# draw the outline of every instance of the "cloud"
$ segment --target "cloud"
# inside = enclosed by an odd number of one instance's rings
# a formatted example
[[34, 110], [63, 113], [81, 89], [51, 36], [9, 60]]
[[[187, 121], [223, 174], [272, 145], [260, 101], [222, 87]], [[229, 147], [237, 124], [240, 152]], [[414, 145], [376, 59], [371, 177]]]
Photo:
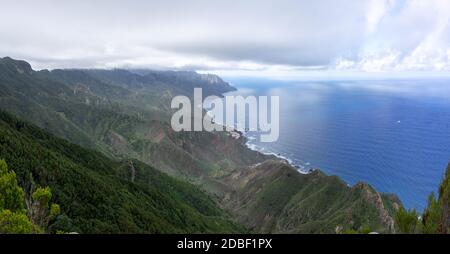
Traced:
[[382, 19], [387, 13], [389, 9], [390, 9], [395, 5], [395, 1], [393, 0], [369, 0], [366, 17], [367, 23], [367, 31], [369, 34], [375, 32], [379, 23]]
[[252, 71], [258, 72], [283, 71], [299, 71], [325, 69], [335, 70], [380, 71], [400, 71], [409, 70], [448, 71], [450, 42], [449, 28], [450, 6], [447, 0], [355, 0], [282, 1], [254, 0], [234, 2], [222, 0], [209, 1], [205, 0], [132, 1], [81, 0], [51, 1], [47, 0], [29, 1], [18, 0], [3, 3], [0, 12], [0, 55], [28, 60], [37, 68], [86, 67], [109, 68], [117, 67]]
[[377, 19], [377, 27], [366, 40], [362, 48], [357, 56], [352, 58], [338, 57], [334, 64], [335, 69], [340, 70], [359, 70], [371, 72], [390, 71], [439, 71], [450, 72], [450, 2], [445, 0], [411, 0], [409, 1], [391, 1], [387, 4], [388, 8], [383, 8], [383, 19]]

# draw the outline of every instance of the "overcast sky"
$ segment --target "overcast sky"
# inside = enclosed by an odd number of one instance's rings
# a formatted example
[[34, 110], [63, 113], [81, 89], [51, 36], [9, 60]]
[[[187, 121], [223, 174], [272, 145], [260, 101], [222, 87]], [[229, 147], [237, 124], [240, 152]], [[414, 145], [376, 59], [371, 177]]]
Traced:
[[27, 60], [37, 69], [46, 68], [82, 67], [113, 68], [161, 68], [215, 71], [276, 73], [281, 72], [359, 71], [364, 72], [450, 72], [450, 0], [318, 0], [266, 1], [262, 0], [238, 1], [223, 0], [197, 1], [179, 1], [175, 0], [155, 1], [130, 0], [126, 1], [86, 0], [42, 1], [0, 0], [0, 55]]

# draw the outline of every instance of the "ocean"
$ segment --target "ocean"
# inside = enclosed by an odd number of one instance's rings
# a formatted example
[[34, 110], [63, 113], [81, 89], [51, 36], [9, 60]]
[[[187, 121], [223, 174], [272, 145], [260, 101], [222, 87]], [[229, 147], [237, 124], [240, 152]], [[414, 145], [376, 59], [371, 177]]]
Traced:
[[278, 95], [280, 99], [280, 135], [278, 141], [271, 143], [260, 143], [256, 132], [247, 132], [248, 147], [266, 153], [272, 153], [286, 158], [302, 172], [317, 168], [329, 175], [337, 175], [351, 185], [361, 181], [369, 183], [379, 191], [397, 194], [407, 208], [416, 208], [420, 213], [425, 208], [428, 195], [432, 192], [436, 192], [450, 159], [450, 79], [396, 80], [302, 81], [284, 81], [265, 79], [241, 78], [225, 79], [239, 90], [230, 95]]

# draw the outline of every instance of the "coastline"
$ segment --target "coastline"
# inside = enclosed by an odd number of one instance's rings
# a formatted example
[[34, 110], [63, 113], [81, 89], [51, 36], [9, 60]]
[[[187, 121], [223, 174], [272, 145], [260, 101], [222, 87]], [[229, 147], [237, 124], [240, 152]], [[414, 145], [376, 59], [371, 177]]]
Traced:
[[[239, 139], [244, 146], [248, 149], [273, 159], [278, 160], [290, 166], [302, 175], [309, 175], [315, 172], [320, 172], [327, 176], [335, 176], [345, 184], [348, 189], [356, 188], [362, 184], [362, 186], [369, 186], [379, 194], [382, 195], [394, 195], [403, 207], [404, 205], [397, 192], [381, 192], [368, 181], [360, 180], [352, 184], [339, 175], [326, 173], [318, 167], [314, 167], [310, 162], [297, 158], [295, 154], [287, 154], [276, 150], [270, 145], [265, 145], [258, 141], [260, 133], [256, 131], [248, 131], [233, 127], [226, 127], [228, 125], [213, 121], [214, 123], [223, 127], [227, 135], [235, 139]], [[205, 110], [208, 115], [213, 112]], [[227, 96], [226, 92], [223, 96]]]
[[[300, 174], [308, 174], [313, 172], [316, 168], [311, 167], [310, 163], [306, 162], [296, 162], [295, 159], [289, 158], [288, 156], [284, 155], [277, 151], [271, 151], [266, 147], [262, 146], [252, 143], [253, 140], [256, 140], [256, 137], [250, 136], [248, 132], [239, 130], [234, 127], [230, 127], [223, 123], [217, 122], [213, 118], [212, 123], [222, 126], [226, 133], [230, 136], [235, 139], [243, 138], [243, 143], [247, 149], [258, 152], [258, 153], [269, 156], [272, 156], [284, 162], [297, 170]], [[233, 90], [220, 94], [220, 99], [223, 100], [227, 93], [239, 91], [240, 90], [231, 84], [232, 83], [227, 82]], [[207, 117], [211, 117], [211, 111], [204, 108], [203, 109], [205, 112]]]
[[242, 134], [242, 136], [244, 139], [244, 145], [249, 149], [265, 155], [273, 156], [285, 162], [297, 170], [299, 173], [304, 174], [308, 174], [314, 171], [315, 169], [311, 167], [310, 166], [308, 162], [306, 165], [300, 165], [294, 162], [294, 160], [278, 152], [269, 150], [265, 147], [260, 146], [256, 144], [252, 143], [252, 140], [255, 140], [256, 138]]

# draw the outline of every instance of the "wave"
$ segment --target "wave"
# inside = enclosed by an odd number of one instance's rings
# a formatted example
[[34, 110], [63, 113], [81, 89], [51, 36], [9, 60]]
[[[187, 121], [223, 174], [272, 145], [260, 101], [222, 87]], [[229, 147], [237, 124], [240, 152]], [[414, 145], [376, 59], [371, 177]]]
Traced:
[[304, 174], [308, 174], [312, 172], [313, 170], [310, 163], [308, 162], [300, 162], [299, 160], [295, 160], [295, 161], [288, 157], [280, 153], [275, 152], [269, 150], [265, 147], [260, 146], [254, 143], [251, 142], [257, 139], [255, 137], [247, 136], [244, 134], [246, 141], [245, 145], [251, 150], [259, 152], [266, 155], [271, 155], [276, 157], [287, 162], [290, 165], [296, 169], [299, 173]]

